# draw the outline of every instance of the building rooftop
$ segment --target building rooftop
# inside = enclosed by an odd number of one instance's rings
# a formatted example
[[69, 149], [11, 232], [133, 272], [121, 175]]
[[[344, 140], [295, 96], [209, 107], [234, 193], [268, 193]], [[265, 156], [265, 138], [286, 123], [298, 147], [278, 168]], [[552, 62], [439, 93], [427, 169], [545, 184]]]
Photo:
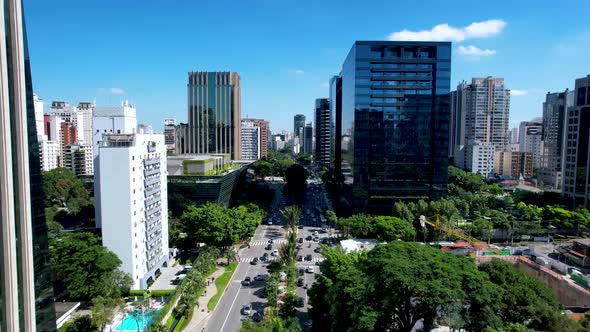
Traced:
[[375, 246], [381, 242], [375, 239], [347, 239], [349, 240], [344, 240], [340, 242], [341, 248], [347, 253], [354, 251], [367, 250], [372, 250]]

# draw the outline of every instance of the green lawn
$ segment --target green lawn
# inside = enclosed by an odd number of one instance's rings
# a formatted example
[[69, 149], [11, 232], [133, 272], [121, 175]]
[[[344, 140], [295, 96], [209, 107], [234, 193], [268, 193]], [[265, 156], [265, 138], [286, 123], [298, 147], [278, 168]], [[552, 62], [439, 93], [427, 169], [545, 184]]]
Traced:
[[220, 298], [232, 277], [235, 271], [238, 264], [237, 262], [233, 262], [228, 266], [225, 269], [224, 273], [219, 277], [215, 281], [215, 283], [217, 290], [216, 294], [211, 298], [206, 307], [210, 310], [214, 310]]

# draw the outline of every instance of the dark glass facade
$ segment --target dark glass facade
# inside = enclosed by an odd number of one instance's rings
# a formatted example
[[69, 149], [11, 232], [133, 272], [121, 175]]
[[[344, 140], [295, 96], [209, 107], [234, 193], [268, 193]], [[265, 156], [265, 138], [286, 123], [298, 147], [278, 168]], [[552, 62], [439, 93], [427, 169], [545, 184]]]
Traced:
[[318, 98], [315, 102], [315, 138], [314, 157], [316, 165], [321, 166], [330, 166], [331, 162], [332, 144], [332, 122], [330, 106], [330, 101], [326, 98]]
[[400, 199], [423, 199], [436, 198], [446, 194], [447, 188], [448, 146], [449, 130], [450, 96], [451, 42], [413, 42], [357, 41], [352, 47], [343, 65], [341, 74], [342, 84], [342, 105], [341, 130], [342, 140], [339, 153], [343, 169], [350, 167], [354, 210], [366, 210], [377, 212], [389, 212], [394, 201]]
[[[306, 118], [305, 115], [301, 114], [298, 114], [294, 116], [294, 131], [293, 135], [296, 137], [299, 137], [301, 132], [301, 131], [305, 125]], [[302, 144], [302, 142], [299, 143]]]

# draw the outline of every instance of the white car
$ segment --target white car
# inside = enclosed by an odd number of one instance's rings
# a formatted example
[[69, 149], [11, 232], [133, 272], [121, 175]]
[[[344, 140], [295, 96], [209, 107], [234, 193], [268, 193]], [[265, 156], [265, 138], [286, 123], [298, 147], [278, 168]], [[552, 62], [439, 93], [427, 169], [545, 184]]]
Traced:
[[315, 273], [315, 269], [314, 266], [309, 266], [306, 268], [306, 272], [309, 273]]
[[278, 250], [275, 249], [275, 251], [274, 249], [271, 255], [274, 256], [278, 256]]
[[319, 235], [318, 231], [314, 231], [313, 234], [314, 237], [320, 236]]
[[252, 308], [250, 304], [245, 304], [242, 309], [242, 314], [245, 315], [250, 315], [252, 312]]

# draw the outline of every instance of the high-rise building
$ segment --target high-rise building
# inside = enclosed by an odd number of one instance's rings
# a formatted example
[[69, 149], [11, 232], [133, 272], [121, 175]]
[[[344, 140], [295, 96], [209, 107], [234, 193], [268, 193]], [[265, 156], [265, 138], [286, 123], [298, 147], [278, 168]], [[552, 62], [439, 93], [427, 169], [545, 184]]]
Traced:
[[330, 101], [331, 115], [334, 124], [333, 141], [334, 141], [333, 145], [334, 153], [333, 151], [334, 165], [334, 174], [339, 176], [342, 174], [341, 157], [341, 153], [335, 153], [342, 151], [342, 80], [341, 76], [333, 76], [330, 80], [329, 84], [330, 94]]
[[77, 109], [78, 113], [80, 113], [83, 120], [84, 126], [81, 130], [79, 128], [79, 134], [81, 142], [91, 147], [92, 150], [93, 132], [92, 133], [93, 125], [93, 112], [95, 107], [95, 103], [85, 102], [80, 102]]
[[306, 118], [305, 115], [301, 114], [298, 114], [294, 116], [294, 130], [293, 134], [295, 137], [299, 137], [302, 132], [303, 128], [305, 125]]
[[534, 169], [539, 169], [541, 166], [542, 142], [542, 135], [543, 125], [541, 119], [536, 119], [532, 121], [524, 121], [520, 123], [519, 130], [519, 152], [530, 152], [533, 156], [533, 165]]
[[533, 153], [513, 151], [495, 151], [495, 171], [498, 176], [508, 176], [517, 178], [521, 176], [526, 177], [533, 177]]
[[[464, 169], [470, 169], [474, 162], [472, 153], [474, 149], [471, 145], [490, 143], [494, 146], [495, 151], [502, 151], [509, 150], [509, 142], [508, 138], [510, 102], [510, 90], [506, 89], [502, 78], [484, 77], [486, 78], [473, 78], [471, 84], [461, 83], [453, 95], [456, 96], [453, 106], [454, 121], [452, 125], [456, 127], [452, 132], [456, 133], [455, 139], [454, 158], [455, 166]], [[494, 162], [485, 167], [494, 167]]]
[[56, 331], [56, 327], [50, 266], [43, 194], [31, 73], [21, 0], [2, 0], [2, 12], [3, 17], [0, 32], [3, 47], [0, 48], [0, 59], [2, 59], [0, 87], [2, 98], [0, 105], [0, 204], [0, 279], [2, 284], [0, 288], [0, 331], [5, 332], [28, 331]]
[[137, 130], [136, 132], [140, 134], [154, 134], [153, 129], [151, 125], [142, 124], [138, 124], [137, 126]]
[[453, 160], [455, 165], [464, 166], [465, 128], [466, 120], [465, 120], [467, 108], [466, 103], [466, 96], [465, 89], [467, 86], [466, 82], [462, 82], [457, 86], [457, 90], [451, 92], [449, 128], [449, 157]]
[[303, 127], [301, 131], [302, 133], [302, 137], [300, 137], [302, 141], [302, 148], [304, 153], [309, 154], [313, 154], [313, 128], [312, 123], [308, 123]]
[[495, 161], [495, 150], [494, 146], [490, 143], [474, 142], [470, 142], [465, 149], [469, 149], [466, 152], [467, 159], [470, 163], [467, 168], [471, 170], [471, 172], [480, 174], [486, 177], [493, 177], [494, 173]]
[[179, 154], [184, 153], [187, 151], [186, 144], [187, 146], [188, 136], [188, 124], [186, 123], [179, 123], [175, 128], [175, 136], [176, 134], [175, 143], [175, 154]]
[[85, 117], [84, 113], [78, 111], [76, 107], [70, 106], [67, 102], [61, 101], [53, 101], [50, 110], [50, 115], [57, 116], [64, 122], [69, 123], [74, 127], [75, 127], [80, 136], [79, 140], [82, 141], [84, 140], [83, 136], [86, 126], [84, 121]]
[[260, 140], [259, 144], [260, 148], [260, 158], [262, 158], [267, 157], [268, 153], [268, 149], [269, 141], [268, 139], [269, 135], [269, 122], [263, 119], [254, 119], [248, 118], [250, 119], [242, 119], [253, 122], [256, 126], [260, 128]]
[[543, 182], [546, 189], [561, 190], [562, 186], [562, 160], [565, 125], [564, 124], [567, 108], [573, 106], [574, 92], [567, 89], [563, 92], [555, 93], [547, 93], [545, 102], [543, 104], [542, 135], [543, 149], [541, 159], [541, 168], [538, 172], [538, 179]]
[[122, 261], [121, 270], [132, 275], [134, 289], [146, 289], [149, 281], [155, 279], [156, 271], [168, 264], [168, 221], [166, 159], [166, 148], [163, 135], [137, 134], [105, 134], [100, 141], [98, 171], [100, 175], [99, 181], [95, 182], [96, 192], [100, 192], [101, 225], [103, 245], [116, 254]]
[[[99, 162], [99, 145], [105, 134], [131, 134], [136, 132], [137, 127], [136, 110], [134, 106], [123, 100], [120, 107], [95, 107], [93, 114], [93, 134], [92, 143], [94, 178], [95, 184], [100, 182]], [[100, 229], [101, 213], [101, 197], [102, 193], [98, 190], [95, 190], [95, 217], [96, 227]]]
[[315, 102], [315, 140], [314, 159], [317, 166], [330, 166], [331, 162], [332, 145], [333, 137], [332, 130], [333, 132], [330, 105], [330, 100], [326, 98], [318, 98]]
[[35, 113], [36, 131], [40, 142], [42, 140], [44, 133], [44, 104], [43, 100], [39, 98], [36, 94], [33, 94], [34, 109]]
[[172, 155], [176, 153], [175, 151], [176, 145], [176, 119], [172, 118], [168, 118], [164, 119], [164, 138], [168, 155]]
[[232, 159], [240, 158], [241, 98], [240, 76], [234, 72], [189, 72], [187, 88], [188, 94], [188, 138], [186, 146], [187, 151], [181, 153], [200, 154], [230, 154]]
[[43, 171], [49, 171], [58, 167], [59, 167], [59, 162], [60, 158], [59, 151], [60, 151], [58, 143], [54, 141], [44, 140], [39, 140], [40, 158], [40, 166]]
[[357, 41], [352, 47], [343, 65], [341, 74], [342, 86], [341, 151], [336, 151], [340, 156], [343, 176], [350, 168], [351, 178], [344, 181], [352, 184], [353, 204], [358, 211], [365, 209], [390, 212], [392, 202], [399, 199], [412, 198], [435, 198], [446, 194], [449, 134], [451, 43], [446, 42]]
[[574, 106], [568, 108], [564, 125], [566, 127], [564, 136], [563, 155], [563, 186], [562, 192], [564, 196], [571, 199], [573, 205], [587, 208], [590, 206], [589, 201], [590, 166], [590, 75], [575, 80]]
[[72, 171], [76, 176], [87, 175], [93, 175], [93, 159], [92, 148], [90, 145], [82, 144], [71, 144], [69, 145], [65, 145], [64, 150], [64, 166]]
[[258, 160], [261, 156], [260, 152], [261, 148], [260, 141], [260, 136], [261, 128], [257, 126], [254, 122], [250, 121], [247, 119], [242, 119], [241, 124], [241, 155], [240, 160]]
[[510, 134], [509, 139], [509, 143], [511, 144], [515, 144], [519, 143], [519, 135], [518, 128], [516, 127], [512, 128], [511, 127], [509, 134]]

